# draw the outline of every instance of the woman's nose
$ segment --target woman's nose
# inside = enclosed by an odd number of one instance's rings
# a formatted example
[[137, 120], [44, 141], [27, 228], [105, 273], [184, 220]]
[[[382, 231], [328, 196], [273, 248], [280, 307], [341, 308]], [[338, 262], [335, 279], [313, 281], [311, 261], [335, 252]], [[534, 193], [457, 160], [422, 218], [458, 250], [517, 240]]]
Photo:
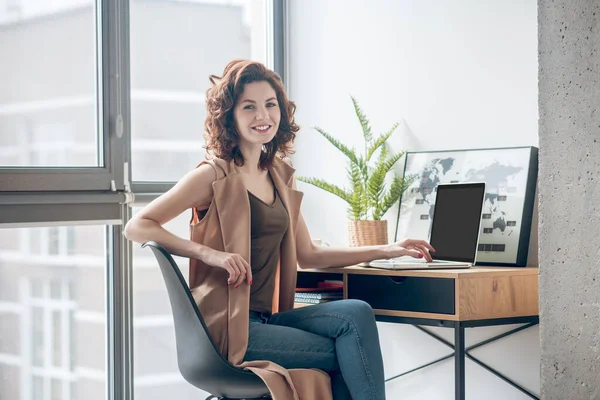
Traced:
[[255, 116], [256, 120], [260, 121], [261, 120], [266, 120], [269, 118], [269, 114], [267, 109], [264, 107], [258, 107]]

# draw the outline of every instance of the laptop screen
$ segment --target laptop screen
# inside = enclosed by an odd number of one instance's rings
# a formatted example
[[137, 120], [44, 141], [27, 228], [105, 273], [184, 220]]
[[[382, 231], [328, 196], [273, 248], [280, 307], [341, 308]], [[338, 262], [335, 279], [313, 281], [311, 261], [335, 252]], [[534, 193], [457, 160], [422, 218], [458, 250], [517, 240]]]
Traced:
[[469, 183], [462, 184], [438, 185], [431, 230], [430, 243], [436, 250], [432, 255], [433, 259], [474, 263], [477, 251], [485, 188], [485, 183]]

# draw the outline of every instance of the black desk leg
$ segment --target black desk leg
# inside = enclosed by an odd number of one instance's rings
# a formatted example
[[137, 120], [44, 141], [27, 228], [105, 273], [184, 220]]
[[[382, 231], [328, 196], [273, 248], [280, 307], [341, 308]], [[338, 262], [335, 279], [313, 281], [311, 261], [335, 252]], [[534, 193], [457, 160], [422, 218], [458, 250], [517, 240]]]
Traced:
[[455, 328], [455, 396], [455, 400], [465, 400], [465, 328], [457, 321], [454, 330]]

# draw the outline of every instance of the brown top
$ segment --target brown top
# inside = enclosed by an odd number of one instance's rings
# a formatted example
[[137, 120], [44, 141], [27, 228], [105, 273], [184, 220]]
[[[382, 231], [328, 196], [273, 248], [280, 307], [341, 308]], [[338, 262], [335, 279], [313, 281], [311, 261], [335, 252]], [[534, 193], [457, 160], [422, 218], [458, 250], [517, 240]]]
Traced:
[[279, 258], [281, 241], [288, 228], [288, 214], [275, 189], [275, 201], [270, 206], [249, 191], [251, 228], [251, 247], [250, 251], [252, 275], [252, 284], [250, 288], [250, 310], [254, 311], [271, 313], [275, 281], [275, 276]]

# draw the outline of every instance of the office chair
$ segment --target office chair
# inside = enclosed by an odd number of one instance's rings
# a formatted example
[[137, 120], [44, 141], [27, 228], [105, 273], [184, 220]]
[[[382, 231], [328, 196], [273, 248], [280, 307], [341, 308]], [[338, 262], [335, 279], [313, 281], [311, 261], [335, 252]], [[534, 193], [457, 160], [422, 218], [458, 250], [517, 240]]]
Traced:
[[211, 394], [206, 400], [214, 399], [223, 400], [261, 400], [270, 399], [269, 391], [263, 381], [254, 373], [235, 367], [222, 356], [213, 341], [185, 280], [171, 255], [158, 243], [150, 241], [141, 246], [148, 247], [153, 251], [161, 270], [169, 296], [173, 315], [176, 340], [178, 367], [184, 379], [196, 387]]

